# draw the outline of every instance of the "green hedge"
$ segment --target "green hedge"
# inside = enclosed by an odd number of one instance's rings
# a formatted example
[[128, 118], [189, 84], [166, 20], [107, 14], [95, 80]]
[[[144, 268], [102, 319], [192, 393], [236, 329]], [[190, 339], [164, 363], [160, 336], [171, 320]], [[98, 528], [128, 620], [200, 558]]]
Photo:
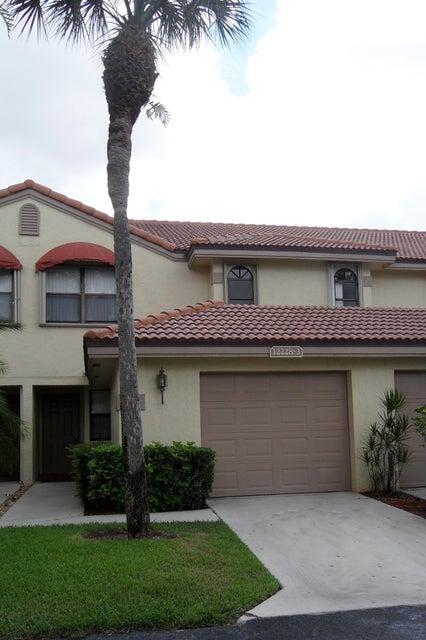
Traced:
[[[211, 491], [213, 480], [215, 455], [214, 451], [208, 448], [199, 447], [192, 443], [175, 442], [171, 445], [156, 443], [145, 446], [145, 452], [149, 492], [149, 504], [151, 512], [187, 510], [203, 508]], [[117, 445], [106, 444], [92, 445], [83, 444], [72, 448], [73, 463], [80, 497], [87, 511], [105, 511], [124, 512], [124, 493], [122, 448]]]

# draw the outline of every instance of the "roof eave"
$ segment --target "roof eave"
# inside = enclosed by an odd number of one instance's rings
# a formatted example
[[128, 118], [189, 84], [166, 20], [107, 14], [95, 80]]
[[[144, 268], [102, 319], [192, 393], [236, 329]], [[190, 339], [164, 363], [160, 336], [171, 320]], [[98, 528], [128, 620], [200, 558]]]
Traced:
[[206, 247], [192, 246], [187, 253], [188, 267], [215, 259], [242, 259], [246, 260], [267, 259], [305, 260], [324, 261], [364, 262], [375, 263], [387, 266], [394, 264], [398, 253], [392, 251], [386, 252], [340, 249], [317, 249], [313, 250], [300, 248], [292, 249], [263, 246], [241, 247], [210, 246]]

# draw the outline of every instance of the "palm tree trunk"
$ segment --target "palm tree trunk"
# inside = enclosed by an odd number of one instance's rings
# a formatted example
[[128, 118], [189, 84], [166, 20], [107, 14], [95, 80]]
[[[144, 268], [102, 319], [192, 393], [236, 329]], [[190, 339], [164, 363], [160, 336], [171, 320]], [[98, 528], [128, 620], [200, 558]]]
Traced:
[[115, 268], [118, 310], [118, 335], [122, 436], [125, 473], [125, 504], [128, 535], [132, 538], [148, 535], [150, 522], [147, 495], [147, 481], [144, 454], [142, 424], [139, 399], [133, 311], [132, 257], [130, 235], [128, 226], [127, 209], [129, 190], [129, 174], [132, 145], [131, 138], [133, 125], [130, 115], [124, 111], [110, 117], [108, 144], [107, 152], [108, 156], [107, 172], [108, 176], [108, 189], [114, 211], [114, 232]]

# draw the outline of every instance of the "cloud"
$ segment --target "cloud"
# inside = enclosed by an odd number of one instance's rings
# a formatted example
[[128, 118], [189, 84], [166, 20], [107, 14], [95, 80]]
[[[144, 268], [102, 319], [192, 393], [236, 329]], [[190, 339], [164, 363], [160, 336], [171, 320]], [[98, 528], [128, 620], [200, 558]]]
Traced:
[[[135, 128], [129, 212], [133, 217], [396, 227], [425, 228], [426, 127], [423, 120], [426, 109], [426, 6], [422, 0], [322, 0], [279, 0], [269, 29], [249, 52], [244, 71], [244, 91], [236, 91], [225, 74], [222, 54], [207, 45], [190, 54], [176, 54], [163, 63], [155, 94], [172, 113], [172, 122], [166, 129], [142, 118]], [[0, 54], [8, 52], [8, 68], [0, 71], [1, 86], [11, 87], [0, 106], [0, 170], [3, 182], [12, 182], [30, 176], [96, 206], [110, 211], [105, 182], [105, 151], [106, 109], [102, 92], [99, 63], [92, 54], [63, 47], [10, 42], [0, 41]]]

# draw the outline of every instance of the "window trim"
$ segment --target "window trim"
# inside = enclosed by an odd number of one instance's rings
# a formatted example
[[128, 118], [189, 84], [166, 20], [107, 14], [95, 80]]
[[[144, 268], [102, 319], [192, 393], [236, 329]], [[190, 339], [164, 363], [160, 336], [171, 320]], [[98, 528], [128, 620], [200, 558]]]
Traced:
[[[40, 326], [53, 327], [99, 327], [108, 326], [117, 321], [86, 321], [84, 313], [84, 302], [87, 295], [92, 297], [97, 296], [114, 295], [112, 294], [86, 294], [83, 290], [83, 270], [93, 268], [97, 268], [112, 270], [114, 273], [114, 268], [109, 265], [97, 265], [81, 263], [82, 264], [70, 263], [62, 263], [64, 264], [54, 266], [39, 273], [40, 281]], [[47, 321], [47, 275], [52, 269], [61, 268], [61, 267], [78, 269], [80, 273], [80, 292], [75, 296], [80, 295], [80, 322], [70, 321]]]
[[358, 308], [363, 306], [362, 270], [359, 265], [351, 263], [333, 263], [329, 265], [329, 296], [330, 306], [337, 308], [336, 302], [335, 291], [335, 280], [334, 280], [336, 272], [342, 269], [348, 269], [354, 272], [357, 278], [358, 284]]
[[239, 266], [244, 267], [250, 270], [252, 274], [253, 278], [253, 303], [251, 304], [258, 305], [257, 275], [257, 265], [255, 264], [243, 262], [236, 262], [231, 264], [224, 264], [224, 297], [226, 304], [235, 304], [230, 302], [229, 303], [228, 286], [228, 275], [230, 271], [234, 268]]
[[20, 296], [21, 282], [20, 271], [16, 269], [0, 269], [0, 272], [5, 271], [12, 273], [12, 317], [9, 321], [4, 319], [4, 322], [9, 322], [15, 324], [20, 323]]

